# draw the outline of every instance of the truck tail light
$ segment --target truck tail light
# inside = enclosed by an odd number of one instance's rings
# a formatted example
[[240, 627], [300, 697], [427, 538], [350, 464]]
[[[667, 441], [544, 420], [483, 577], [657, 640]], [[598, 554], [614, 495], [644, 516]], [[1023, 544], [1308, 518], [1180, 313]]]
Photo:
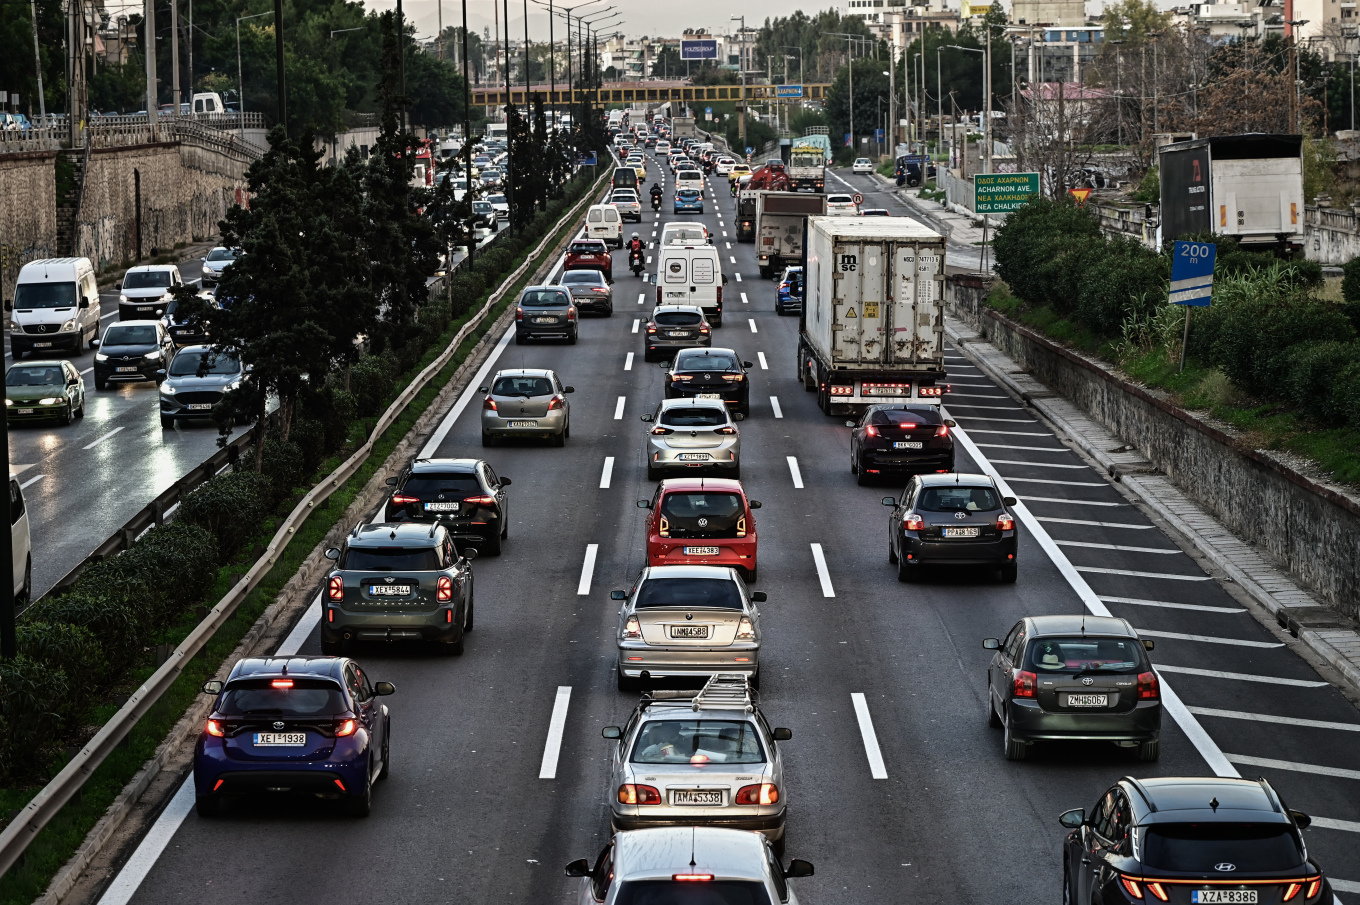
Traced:
[[343, 600], [344, 594], [343, 578], [337, 575], [330, 578], [328, 584], [328, 597], [332, 600]]
[[716, 292], [717, 296], [716, 301], [720, 307], [722, 303], [722, 297], [723, 291], [721, 286], [718, 286]]
[[740, 787], [733, 800], [733, 805], [772, 805], [778, 803], [780, 795], [777, 785], [770, 783], [761, 783]]
[[1014, 520], [1012, 516], [1006, 513], [1003, 513], [997, 517], [996, 528], [1003, 531], [1010, 530], [1014, 530]]
[[918, 387], [918, 395], [924, 397], [940, 397], [942, 394], [942, 388], [938, 387]]
[[854, 391], [853, 385], [832, 385], [830, 388], [830, 395], [835, 396], [849, 396], [853, 395]]
[[451, 601], [453, 594], [453, 587], [451, 579], [447, 576], [440, 576], [437, 581], [437, 589], [436, 596], [438, 601], [443, 602]]
[[662, 803], [662, 798], [658, 789], [650, 785], [625, 783], [620, 786], [617, 795], [619, 802], [624, 804], [643, 805], [657, 805]]
[[662, 302], [662, 290], [659, 285], [656, 290], [656, 302], [659, 306]]
[[1037, 682], [1037, 677], [1034, 673], [1023, 670], [1015, 670], [1013, 674], [1013, 697], [1034, 698]]
[[1159, 680], [1155, 672], [1150, 671], [1139, 674], [1137, 678], [1137, 693], [1138, 700], [1158, 700], [1160, 697]]
[[641, 639], [640, 623], [636, 616], [631, 616], [626, 620], [622, 636], [626, 639]]
[[925, 530], [925, 526], [923, 518], [919, 514], [913, 513], [908, 513], [904, 518], [902, 526], [904, 530], [911, 531], [921, 531]]

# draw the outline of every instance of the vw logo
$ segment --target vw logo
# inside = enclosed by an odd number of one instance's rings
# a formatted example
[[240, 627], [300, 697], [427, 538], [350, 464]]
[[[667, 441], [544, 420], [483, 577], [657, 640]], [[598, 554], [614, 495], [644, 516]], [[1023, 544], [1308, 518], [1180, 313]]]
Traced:
[[1094, 684], [1094, 678], [1087, 676], [1080, 679], [1082, 684], [1086, 686], [1090, 686]]
[[699, 527], [706, 527], [708, 523], [708, 519], [702, 517], [698, 519], [698, 523]]
[[954, 513], [954, 517], [958, 520], [962, 520], [967, 518], [967, 513], [962, 511]]
[[285, 723], [281, 721], [275, 721], [273, 724], [273, 728], [276, 730], [283, 730], [285, 727]]
[[1236, 864], [1225, 862], [1215, 864], [1215, 870], [1223, 872], [1230, 872], [1236, 870]]

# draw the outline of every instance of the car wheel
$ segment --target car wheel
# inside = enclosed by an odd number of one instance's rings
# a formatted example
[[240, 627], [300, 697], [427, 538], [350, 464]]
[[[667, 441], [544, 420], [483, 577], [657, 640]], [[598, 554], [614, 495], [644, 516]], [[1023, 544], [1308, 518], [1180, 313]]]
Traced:
[[1014, 564], [1009, 564], [1001, 566], [1000, 575], [1002, 583], [1015, 583], [1018, 576], [1018, 565]]
[[346, 802], [348, 813], [352, 816], [358, 818], [367, 818], [371, 811], [371, 804], [372, 786], [366, 777], [362, 794], [351, 796]]
[[748, 678], [748, 683], [751, 688], [757, 691], [760, 691], [761, 674], [758, 669], [757, 672]]
[[567, 344], [572, 345], [576, 345], [578, 338], [578, 334], [575, 330], [567, 337]]
[[888, 550], [888, 562], [895, 565], [898, 564], [899, 558], [894, 546], [890, 539]]
[[173, 429], [174, 423], [172, 418], [162, 415], [160, 418], [160, 422], [162, 429], [167, 430]]
[[527, 342], [526, 338], [518, 333], [515, 338], [515, 343], [518, 345], [523, 345]]
[[80, 404], [76, 411], [76, 417], [83, 418], [85, 415], [85, 398], [82, 388]]
[[15, 343], [11, 343], [11, 355], [14, 361], [22, 360], [23, 354]]
[[497, 556], [501, 555], [501, 538], [499, 533], [494, 534], [484, 542], [483, 547], [479, 552], [489, 556]]
[[481, 445], [484, 447], [493, 447], [497, 445], [497, 441], [495, 437], [487, 432], [483, 431], [481, 435]]
[[564, 429], [564, 433], [563, 434], [566, 439], [570, 439], [571, 432], [570, 431], [570, 421], [568, 420]]
[[554, 447], [561, 447], [565, 446], [565, 430], [555, 435], [552, 439], [551, 442]]
[[461, 632], [456, 640], [449, 642], [443, 642], [442, 646], [443, 652], [446, 656], [462, 656], [465, 650], [465, 640], [462, 632]]
[[1006, 759], [1012, 761], [1020, 761], [1025, 759], [1027, 754], [1027, 746], [1024, 742], [1013, 739], [1009, 720], [1005, 720], [1003, 724], [1004, 731], [1003, 738], [1003, 744]]
[[787, 833], [770, 843], [773, 854], [778, 858], [784, 857], [786, 846], [786, 837]]
[[1002, 728], [1004, 724], [997, 712], [996, 708], [992, 700], [989, 686], [987, 694], [988, 718], [988, 725], [992, 728]]
[[382, 752], [383, 765], [377, 777], [378, 780], [385, 780], [389, 777], [390, 771], [390, 721], [385, 734]]
[[221, 811], [222, 798], [209, 795], [198, 795], [195, 800], [195, 808], [198, 815], [201, 818], [211, 819], [219, 815]]
[[468, 600], [466, 605], [463, 630], [465, 634], [473, 631], [474, 625], [475, 603], [475, 587], [474, 590], [469, 592]]
[[23, 585], [21, 587], [16, 603], [24, 603], [29, 601], [31, 597], [32, 581], [31, 573], [32, 569], [31, 554], [26, 560]]
[[1157, 762], [1160, 757], [1160, 739], [1143, 742], [1138, 746], [1138, 760], [1145, 762]]
[[344, 643], [342, 639], [333, 641], [329, 641], [322, 637], [320, 644], [322, 653], [327, 656], [342, 656], [344, 648]]
[[605, 308], [603, 312], [603, 316], [607, 318], [612, 317], [613, 311], [612, 304]]
[[1074, 905], [1074, 901], [1071, 887], [1070, 868], [1068, 859], [1064, 856], [1063, 867], [1062, 896], [1062, 901], [1063, 905]]
[[62, 426], [66, 426], [72, 423], [73, 417], [73, 405], [68, 400], [68, 405], [59, 417], [59, 424]]
[[850, 464], [850, 471], [852, 475], [859, 475], [859, 467], [853, 451], [852, 449]]
[[654, 467], [649, 463], [646, 470], [646, 477], [649, 482], [656, 482], [661, 480], [662, 478], [661, 470]]
[[635, 692], [638, 687], [638, 680], [628, 677], [620, 670], [616, 670], [616, 679], [617, 689], [622, 692]]
[[745, 582], [749, 584], [757, 583], [758, 579], [758, 566], [754, 565], [743, 569], [744, 577]]
[[899, 555], [897, 566], [897, 577], [900, 583], [912, 583], [916, 578], [916, 566], [910, 565], [908, 561]]

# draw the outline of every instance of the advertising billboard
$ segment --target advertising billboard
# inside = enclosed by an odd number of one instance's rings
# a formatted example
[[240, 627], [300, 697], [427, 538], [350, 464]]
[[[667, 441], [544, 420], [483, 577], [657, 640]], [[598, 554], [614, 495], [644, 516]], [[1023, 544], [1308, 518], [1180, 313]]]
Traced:
[[680, 43], [680, 60], [718, 60], [718, 48], [716, 39], [682, 39]]

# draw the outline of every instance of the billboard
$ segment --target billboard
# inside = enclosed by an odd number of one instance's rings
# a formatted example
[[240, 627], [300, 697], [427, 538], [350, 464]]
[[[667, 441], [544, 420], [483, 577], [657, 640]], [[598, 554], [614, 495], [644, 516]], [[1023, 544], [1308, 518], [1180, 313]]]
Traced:
[[716, 39], [682, 39], [680, 43], [680, 60], [718, 60], [718, 43]]

